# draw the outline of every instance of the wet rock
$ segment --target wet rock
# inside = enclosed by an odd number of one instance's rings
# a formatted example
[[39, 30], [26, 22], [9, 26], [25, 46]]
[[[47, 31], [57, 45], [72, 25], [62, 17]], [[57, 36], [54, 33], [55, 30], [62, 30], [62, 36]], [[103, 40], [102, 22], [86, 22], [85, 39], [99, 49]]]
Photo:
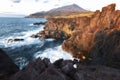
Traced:
[[16, 38], [17, 39], [13, 39], [13, 41], [24, 41], [24, 39], [20, 39]]
[[120, 70], [112, 68], [106, 67], [107, 66], [95, 65], [78, 65], [78, 67], [77, 72], [73, 75], [75, 79], [73, 80], [119, 80], [120, 78], [120, 73], [119, 75]]
[[65, 80], [69, 80], [67, 76], [63, 74], [61, 70], [57, 68], [51, 63], [50, 64], [50, 60], [46, 58], [42, 60], [39, 58], [37, 59], [32, 61], [22, 70], [17, 73], [13, 76], [12, 76], [10, 80], [44, 80], [42, 79], [47, 80], [57, 80], [55, 79], [62, 80], [60, 79]]
[[13, 42], [24, 41], [24, 39], [16, 38], [14, 39], [6, 39], [7, 43]]
[[8, 78], [12, 76], [14, 74], [19, 71], [19, 69], [17, 65], [13, 63], [13, 62], [5, 52], [1, 49], [0, 50], [0, 80], [8, 80]]
[[[42, 31], [36, 35], [35, 36], [39, 37], [40, 40], [43, 40], [48, 38], [61, 39], [67, 39], [68, 38], [67, 34], [63, 31], [57, 30], [46, 30]], [[39, 35], [41, 36], [38, 36]]]
[[34, 38], [38, 38], [39, 36], [36, 34], [34, 34], [30, 37]]
[[[50, 63], [49, 59], [44, 59], [42, 60], [43, 59], [40, 59], [40, 58], [30, 62], [25, 68], [17, 73], [13, 76], [12, 77], [10, 80], [119, 80], [120, 78], [120, 70], [99, 65], [88, 65], [82, 64], [77, 61], [77, 65], [76, 62], [76, 61], [69, 60], [65, 60], [61, 59], [54, 62], [55, 63]], [[75, 69], [74, 65], [78, 66]]]
[[96, 42], [93, 48], [89, 57], [92, 59], [91, 63], [94, 64], [102, 64], [113, 67], [118, 68], [120, 69], [120, 46], [119, 48], [120, 44], [120, 30], [113, 30], [113, 31], [109, 33], [108, 34], [109, 30], [105, 31], [102, 31], [97, 34], [100, 34], [95, 36], [99, 38], [96, 38], [100, 40], [96, 40], [95, 38], [95, 42]]
[[46, 22], [35, 22], [37, 23], [33, 23], [33, 25], [45, 25]]
[[[13, 76], [12, 76], [10, 80], [36, 80], [36, 79], [47, 67], [44, 62], [45, 61], [43, 61], [39, 58], [30, 62], [29, 63], [25, 68], [17, 73]], [[49, 61], [48, 60], [48, 62], [49, 62]]]
[[68, 79], [70, 78], [68, 77], [61, 72], [61, 70], [55, 68], [50, 66], [51, 67], [49, 67], [35, 80], [70, 80], [72, 79]]

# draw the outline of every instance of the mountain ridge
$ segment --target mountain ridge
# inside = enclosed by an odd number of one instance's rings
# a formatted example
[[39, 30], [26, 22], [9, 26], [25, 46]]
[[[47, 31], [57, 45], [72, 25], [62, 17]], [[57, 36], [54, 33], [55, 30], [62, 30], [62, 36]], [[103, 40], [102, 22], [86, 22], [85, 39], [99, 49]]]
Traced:
[[70, 4], [72, 5], [68, 5], [56, 8], [50, 10], [45, 12], [45, 11], [34, 13], [27, 16], [25, 17], [30, 18], [42, 18], [49, 17], [60, 16], [64, 16], [69, 15], [82, 13], [87, 12], [91, 12], [87, 10], [86, 10], [79, 6], [75, 4]]

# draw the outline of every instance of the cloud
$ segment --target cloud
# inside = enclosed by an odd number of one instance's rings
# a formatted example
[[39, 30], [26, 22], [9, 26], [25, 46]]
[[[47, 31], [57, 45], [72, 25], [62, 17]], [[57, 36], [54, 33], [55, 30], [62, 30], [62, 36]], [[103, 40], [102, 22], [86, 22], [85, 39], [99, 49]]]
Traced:
[[58, 4], [53, 5], [56, 7], [60, 5]]
[[20, 3], [21, 0], [10, 0], [14, 3]]
[[43, 3], [48, 3], [49, 1], [50, 0], [47, 0], [43, 1]]
[[35, 0], [37, 2], [40, 0]]

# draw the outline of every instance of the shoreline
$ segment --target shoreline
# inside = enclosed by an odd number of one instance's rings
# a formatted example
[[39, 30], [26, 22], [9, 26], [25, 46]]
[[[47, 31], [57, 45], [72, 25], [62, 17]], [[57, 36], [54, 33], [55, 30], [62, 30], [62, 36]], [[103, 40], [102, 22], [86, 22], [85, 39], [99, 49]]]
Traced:
[[[43, 58], [45, 59], [38, 58], [29, 62], [27, 66], [26, 66], [21, 70], [15, 70], [17, 67], [9, 58], [4, 51], [0, 50], [1, 52], [1, 56], [6, 55], [1, 58], [2, 59], [4, 66], [2, 65], [0, 73], [0, 79], [5, 80], [57, 80], [107, 80], [119, 80], [120, 78], [120, 27], [120, 10], [115, 10], [115, 4], [111, 4], [107, 6], [102, 8], [102, 11], [97, 10], [91, 17], [87, 17], [67, 18], [68, 19], [60, 18], [49, 18], [47, 22], [45, 24], [44, 30], [36, 34], [39, 39], [43, 39], [53, 38], [57, 40], [62, 39], [64, 39], [62, 46], [63, 50], [70, 53], [74, 58], [78, 58], [78, 61], [77, 59], [71, 60], [67, 60], [59, 59], [52, 63], [50, 61], [48, 58]], [[12, 64], [13, 67], [9, 72], [9, 68]], [[13, 72], [13, 73], [10, 72], [14, 71]], [[5, 70], [4, 68], [5, 65]]]

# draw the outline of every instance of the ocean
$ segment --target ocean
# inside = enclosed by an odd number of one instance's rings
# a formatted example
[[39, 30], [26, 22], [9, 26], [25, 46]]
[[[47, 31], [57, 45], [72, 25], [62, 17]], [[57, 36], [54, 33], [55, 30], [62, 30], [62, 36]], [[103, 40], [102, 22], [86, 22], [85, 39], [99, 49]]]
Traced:
[[[56, 60], [61, 58], [66, 59], [72, 59], [71, 55], [68, 53], [62, 50], [61, 45], [61, 43], [64, 41], [62, 40], [48, 39], [44, 40], [40, 40], [37, 38], [32, 38], [31, 35], [34, 34], [38, 33], [39, 31], [43, 30], [44, 25], [37, 25], [39, 26], [33, 25], [33, 23], [38, 22], [43, 22], [47, 21], [46, 19], [42, 18], [5, 18], [1, 17], [0, 20], [0, 48], [7, 52], [7, 53], [9, 56], [20, 68], [21, 69], [26, 65], [30, 62], [28, 61], [30, 61], [39, 57], [42, 58], [50, 58], [50, 61], [53, 62]], [[9, 39], [16, 39], [14, 38], [24, 39], [24, 41], [10, 42], [6, 41]]]

